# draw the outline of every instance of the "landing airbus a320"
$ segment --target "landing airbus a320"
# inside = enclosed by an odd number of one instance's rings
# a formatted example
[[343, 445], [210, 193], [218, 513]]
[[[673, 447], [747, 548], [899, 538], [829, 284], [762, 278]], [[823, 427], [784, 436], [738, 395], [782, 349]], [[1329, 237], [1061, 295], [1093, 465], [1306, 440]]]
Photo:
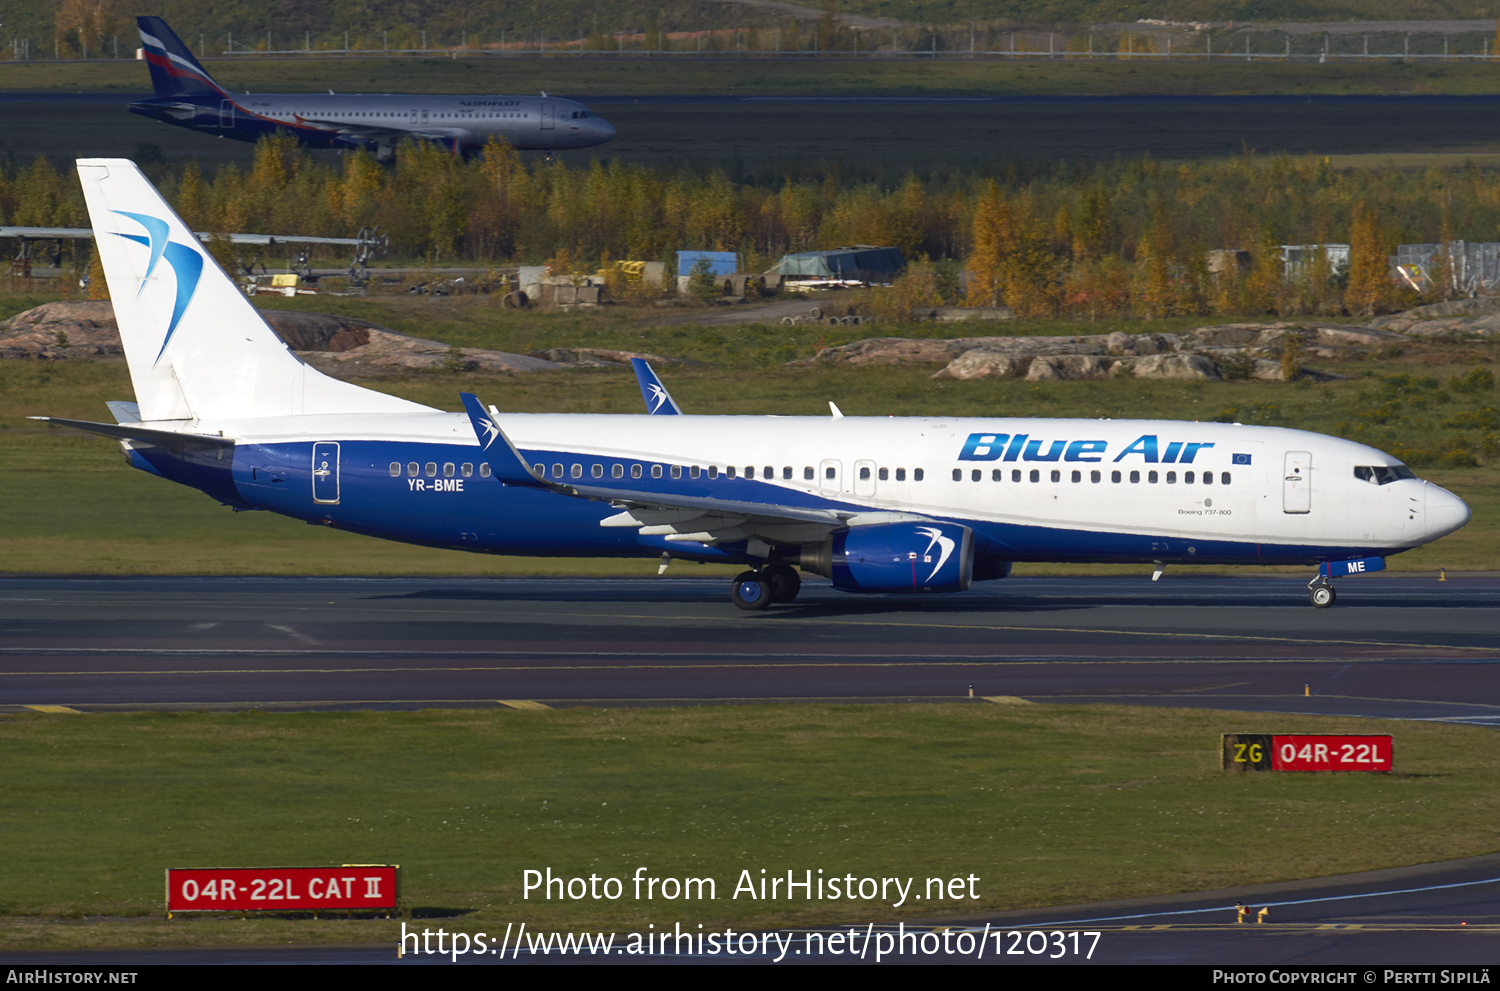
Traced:
[[1014, 561], [1306, 566], [1316, 569], [1308, 590], [1313, 606], [1332, 605], [1336, 577], [1382, 570], [1385, 558], [1454, 532], [1470, 519], [1466, 503], [1379, 450], [1351, 441], [1292, 429], [1178, 421], [842, 416], [835, 406], [827, 417], [686, 415], [647, 365], [636, 362], [647, 415], [529, 415], [506, 413], [463, 393], [464, 412], [446, 412], [327, 377], [295, 357], [130, 161], [80, 160], [78, 167], [134, 386], [135, 402], [111, 403], [117, 423], [55, 419], [51, 421], [118, 438], [130, 464], [242, 510], [261, 510], [381, 538], [470, 552], [516, 555], [682, 559], [743, 565], [729, 589], [733, 604], [750, 611], [795, 599], [804, 572], [822, 576], [840, 590], [863, 593], [948, 593], [1007, 576]]

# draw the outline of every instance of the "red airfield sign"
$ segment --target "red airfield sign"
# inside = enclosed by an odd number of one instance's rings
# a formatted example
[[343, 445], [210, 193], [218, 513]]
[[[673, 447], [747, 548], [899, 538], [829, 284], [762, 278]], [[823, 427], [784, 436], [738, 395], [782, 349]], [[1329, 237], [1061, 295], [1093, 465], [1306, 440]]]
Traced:
[[301, 911], [331, 909], [396, 910], [399, 896], [399, 867], [394, 865], [347, 865], [342, 867], [177, 869], [166, 869], [167, 913], [190, 911]]

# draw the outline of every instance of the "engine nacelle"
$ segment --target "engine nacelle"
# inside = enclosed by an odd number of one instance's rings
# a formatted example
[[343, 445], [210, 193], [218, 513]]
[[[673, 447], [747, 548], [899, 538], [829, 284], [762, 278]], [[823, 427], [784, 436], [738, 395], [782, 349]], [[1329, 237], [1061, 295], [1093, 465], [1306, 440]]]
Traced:
[[798, 562], [803, 570], [829, 578], [837, 589], [859, 592], [950, 592], [968, 589], [973, 569], [973, 533], [969, 527], [943, 522], [914, 522], [854, 526], [817, 545], [803, 545]]

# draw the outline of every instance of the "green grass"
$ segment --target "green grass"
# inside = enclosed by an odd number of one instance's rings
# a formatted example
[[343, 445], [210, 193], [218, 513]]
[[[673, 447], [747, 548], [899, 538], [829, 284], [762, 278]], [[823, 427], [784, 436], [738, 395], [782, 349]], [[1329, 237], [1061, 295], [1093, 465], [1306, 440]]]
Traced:
[[[228, 89], [260, 92], [315, 91], [331, 88], [343, 92], [461, 93], [548, 90], [582, 98], [598, 95], [831, 95], [876, 93], [898, 95], [1301, 95], [1426, 94], [1481, 95], [1493, 92], [1493, 69], [1472, 63], [1280, 63], [1094, 61], [914, 60], [849, 61], [812, 59], [580, 59], [561, 56], [543, 59], [304, 58], [286, 59], [207, 59], [204, 66]], [[143, 92], [150, 89], [146, 69], [132, 60], [79, 63], [0, 63], [0, 91], [41, 92]]]
[[[8, 853], [0, 865], [0, 948], [394, 940], [397, 924], [384, 921], [160, 920], [163, 867], [400, 863], [408, 908], [447, 914], [446, 928], [497, 933], [509, 922], [564, 928], [794, 924], [995, 911], [1311, 877], [1482, 854], [1499, 849], [1500, 770], [1488, 730], [1448, 725], [1105, 706], [955, 704], [926, 706], [759, 706], [648, 710], [470, 711], [0, 716], [7, 796], [0, 810]], [[1219, 733], [1249, 731], [1395, 733], [1398, 770], [1392, 775], [1224, 775], [1219, 769]], [[760, 902], [731, 898], [740, 870], [918, 878], [978, 875], [978, 900], [883, 904]], [[657, 877], [713, 877], [719, 898], [709, 902], [620, 901], [550, 902], [522, 899], [522, 870], [548, 868], [563, 876], [629, 877], [640, 865]]]

